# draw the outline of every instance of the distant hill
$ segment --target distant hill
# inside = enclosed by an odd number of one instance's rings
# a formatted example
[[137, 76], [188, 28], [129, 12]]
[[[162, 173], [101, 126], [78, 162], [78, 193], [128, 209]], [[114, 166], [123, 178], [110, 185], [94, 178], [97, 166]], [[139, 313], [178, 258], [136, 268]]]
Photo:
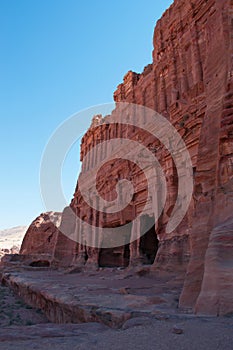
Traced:
[[0, 230], [0, 260], [3, 255], [4, 255], [8, 253], [18, 253], [19, 250], [23, 239], [27, 229], [27, 226], [18, 226], [16, 227], [10, 228], [8, 229]]

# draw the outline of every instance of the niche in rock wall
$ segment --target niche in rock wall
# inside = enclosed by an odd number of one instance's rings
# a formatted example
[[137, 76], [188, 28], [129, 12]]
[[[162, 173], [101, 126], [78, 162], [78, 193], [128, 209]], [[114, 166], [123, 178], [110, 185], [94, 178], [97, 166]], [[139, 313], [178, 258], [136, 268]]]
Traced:
[[143, 264], [153, 264], [158, 250], [158, 243], [159, 243], [155, 229], [154, 217], [150, 217], [147, 215], [145, 215], [141, 217], [140, 221], [141, 233], [139, 249], [140, 253], [140, 257]]
[[50, 267], [50, 262], [46, 260], [37, 260], [39, 261], [34, 261], [29, 264], [29, 266], [34, 267]]
[[100, 249], [99, 256], [99, 262], [98, 260], [99, 267], [126, 267], [129, 265], [130, 257], [130, 248], [129, 239], [131, 235], [132, 224], [127, 224], [127, 225], [121, 226], [121, 233], [124, 237], [126, 242], [125, 245], [116, 247], [108, 248], [104, 248]]

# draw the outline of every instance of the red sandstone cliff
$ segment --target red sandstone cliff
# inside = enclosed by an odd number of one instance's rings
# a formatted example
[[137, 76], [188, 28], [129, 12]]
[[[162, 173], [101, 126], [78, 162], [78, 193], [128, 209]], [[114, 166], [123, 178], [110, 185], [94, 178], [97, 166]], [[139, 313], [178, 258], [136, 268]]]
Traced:
[[[170, 155], [159, 142], [139, 130], [130, 128], [121, 123], [113, 125], [107, 124], [116, 111], [110, 116], [103, 118], [99, 116], [96, 121], [83, 137], [81, 149], [81, 161], [91, 148], [105, 140], [117, 137], [141, 140], [146, 147], [154, 150], [166, 177], [168, 192], [165, 207], [157, 225], [142, 238], [128, 245], [111, 249], [98, 249], [89, 247], [85, 242], [86, 233], [73, 219], [66, 208], [63, 213], [61, 227], [71, 234], [81, 235], [83, 244], [79, 244], [69, 239], [58, 231], [54, 252], [54, 259], [62, 265], [124, 266], [139, 264], [152, 264], [154, 270], [187, 271], [183, 290], [180, 300], [180, 306], [191, 307], [197, 312], [217, 315], [233, 312], [233, 226], [232, 222], [233, 202], [232, 190], [233, 178], [233, 119], [232, 22], [232, 2], [228, 0], [176, 0], [157, 23], [154, 33], [154, 41], [153, 62], [145, 68], [142, 74], [128, 72], [114, 94], [114, 101], [119, 102], [130, 102], [148, 107], [159, 112], [167, 118], [179, 132], [186, 144], [192, 158], [194, 177], [194, 189], [193, 196], [188, 212], [179, 227], [169, 234], [164, 231], [176, 199], [178, 183], [176, 170]], [[155, 191], [148, 189], [145, 179], [134, 164], [123, 161], [109, 161], [99, 175], [97, 185], [104, 197], [112, 199], [111, 194], [118, 180], [125, 178], [133, 182], [135, 191], [133, 200], [127, 211], [113, 216], [105, 216], [89, 207], [82, 197], [78, 185], [70, 206], [77, 215], [83, 220], [101, 227], [114, 227], [123, 225], [139, 212], [147, 197], [147, 190], [151, 191], [150, 201], [147, 205], [147, 215], [152, 218], [155, 200]], [[103, 152], [83, 163], [81, 175], [85, 175], [88, 188], [90, 178], [100, 157], [107, 160], [111, 155], [111, 151], [105, 148]], [[125, 235], [139, 233], [144, 225], [143, 220], [139, 220]], [[29, 242], [24, 244], [28, 252]]]
[[55, 248], [57, 237], [58, 229], [56, 228], [60, 226], [61, 217], [61, 213], [53, 212], [49, 212], [47, 213], [43, 213], [32, 222], [27, 231], [23, 240], [20, 250], [20, 254], [26, 255], [41, 254], [48, 254], [52, 256]]
[[232, 258], [233, 236], [232, 216], [233, 210], [233, 165], [233, 152], [232, 123], [233, 119], [232, 110], [233, 95], [232, 84], [232, 1], [215, 1], [214, 5], [209, 1], [210, 11], [205, 16], [206, 39], [205, 40], [207, 49], [205, 59], [203, 63], [203, 76], [206, 94], [206, 110], [203, 120], [198, 152], [194, 194], [195, 206], [192, 229], [190, 237], [191, 241], [191, 257], [188, 269], [183, 292], [181, 296], [180, 305], [194, 307], [197, 313], [225, 314], [232, 311], [233, 299], [233, 262]]

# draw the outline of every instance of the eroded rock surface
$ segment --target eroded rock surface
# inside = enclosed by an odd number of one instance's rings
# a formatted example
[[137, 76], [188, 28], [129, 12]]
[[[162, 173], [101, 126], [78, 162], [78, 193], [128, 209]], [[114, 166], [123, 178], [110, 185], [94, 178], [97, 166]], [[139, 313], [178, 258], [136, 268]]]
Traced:
[[[81, 150], [82, 171], [79, 179], [84, 178], [87, 192], [96, 192], [92, 179], [96, 179], [96, 189], [109, 202], [116, 198], [116, 187], [119, 180], [126, 179], [132, 182], [134, 189], [134, 194], [129, 205], [119, 213], [108, 215], [89, 206], [82, 196], [78, 183], [70, 206], [64, 210], [61, 221], [60, 232], [53, 226], [51, 235], [51, 223], [43, 216], [33, 223], [26, 236], [20, 253], [52, 253], [54, 265], [95, 270], [99, 267], [129, 267], [149, 265], [152, 271], [183, 273], [187, 271], [180, 299], [180, 307], [191, 308], [196, 312], [219, 315], [233, 312], [232, 250], [233, 240], [232, 218], [233, 206], [233, 80], [232, 53], [232, 0], [175, 0], [173, 4], [164, 14], [155, 27], [153, 43], [154, 47], [152, 64], [148, 65], [141, 74], [129, 71], [115, 92], [116, 109], [108, 116], [95, 116], [91, 126], [82, 139]], [[188, 211], [179, 226], [170, 233], [166, 233], [166, 226], [175, 204], [178, 190], [178, 176], [171, 155], [164, 146], [147, 132], [136, 127], [130, 127], [127, 123], [133, 115], [131, 109], [126, 104], [123, 114], [117, 102], [132, 103], [145, 106], [160, 113], [170, 121], [183, 138], [192, 160], [194, 189], [192, 199]], [[160, 163], [166, 178], [167, 190], [166, 203], [158, 222], [151, 226], [144, 236], [140, 236], [146, 222], [152, 221], [160, 206], [158, 191], [160, 185], [156, 177], [152, 178], [152, 185], [148, 186], [145, 176], [132, 161], [119, 159], [112, 149], [105, 146], [103, 141], [114, 138], [125, 138], [139, 142], [152, 151]], [[119, 227], [126, 241], [134, 237], [133, 242], [110, 248], [104, 248], [105, 241], [101, 233], [101, 228], [113, 229]], [[102, 152], [86, 156], [91, 149], [103, 143]], [[109, 122], [119, 114], [124, 116], [114, 124]], [[98, 248], [86, 242], [91, 237], [91, 243], [98, 241]], [[97, 166], [100, 161], [106, 162], [97, 173]], [[82, 222], [91, 223], [92, 229], [86, 229]], [[145, 210], [144, 217], [138, 217], [143, 206]], [[137, 217], [132, 225], [123, 226]], [[146, 113], [143, 117], [146, 126], [147, 120]], [[83, 222], [76, 220], [72, 212]], [[125, 155], [131, 151], [124, 148]], [[143, 271], [149, 271], [147, 266]], [[151, 163], [147, 168], [152, 169]]]
[[32, 222], [27, 231], [23, 240], [20, 251], [20, 254], [26, 255], [39, 254], [48, 254], [53, 255], [56, 243], [57, 235], [58, 230], [57, 229], [60, 225], [61, 217], [61, 213], [55, 212], [49, 212], [47, 213], [43, 213]]
[[12, 272], [4, 273], [2, 277], [2, 282], [9, 287], [25, 301], [29, 305], [42, 310], [51, 322], [60, 323], [74, 323], [99, 322], [104, 324], [113, 328], [119, 328], [129, 319], [134, 317], [143, 316], [166, 319], [168, 313], [173, 314], [177, 314], [178, 297], [182, 287], [182, 279], [178, 280], [173, 276], [162, 276], [148, 275], [139, 277], [134, 273], [130, 273], [113, 269], [104, 269], [96, 273], [91, 273], [87, 271], [71, 274], [64, 274], [64, 272], [52, 271], [30, 271]]

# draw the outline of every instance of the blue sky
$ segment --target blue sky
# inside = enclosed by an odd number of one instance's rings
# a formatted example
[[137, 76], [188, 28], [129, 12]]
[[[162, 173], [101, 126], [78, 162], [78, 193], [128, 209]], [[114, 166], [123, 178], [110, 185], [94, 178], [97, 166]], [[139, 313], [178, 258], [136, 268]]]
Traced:
[[[40, 163], [44, 148], [50, 136], [59, 124], [76, 112], [94, 105], [111, 102], [113, 93], [125, 74], [130, 69], [139, 72], [152, 60], [152, 40], [154, 27], [157, 20], [173, 0], [156, 1], [152, 0], [119, 0], [115, 2], [104, 0], [100, 1], [68, 0], [0, 0], [0, 107], [1, 133], [0, 138], [1, 160], [0, 197], [0, 229], [21, 225], [27, 225], [44, 210], [40, 194], [39, 177]], [[65, 163], [63, 174], [63, 187], [68, 201], [72, 198], [80, 165], [78, 144], [72, 148]]]

